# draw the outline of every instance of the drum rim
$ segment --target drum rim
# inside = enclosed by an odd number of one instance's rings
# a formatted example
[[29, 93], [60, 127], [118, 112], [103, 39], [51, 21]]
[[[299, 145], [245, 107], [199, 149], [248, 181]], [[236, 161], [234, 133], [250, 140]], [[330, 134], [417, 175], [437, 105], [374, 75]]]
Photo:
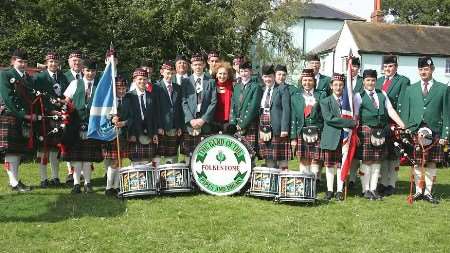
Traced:
[[279, 174], [281, 172], [280, 169], [268, 167], [265, 167], [257, 166], [252, 168], [252, 172], [277, 172], [275, 173], [271, 173], [274, 174]]
[[162, 169], [174, 167], [179, 168], [179, 167], [183, 167], [189, 170], [189, 166], [188, 166], [184, 163], [177, 163], [173, 164], [169, 164], [159, 165], [155, 168], [159, 169], [163, 168]]
[[139, 165], [131, 166], [132, 165], [125, 167], [119, 169], [119, 173], [122, 173], [130, 171], [154, 171], [154, 167], [144, 167], [146, 168], [142, 167], [142, 168], [139, 166], [147, 166], [145, 165]]

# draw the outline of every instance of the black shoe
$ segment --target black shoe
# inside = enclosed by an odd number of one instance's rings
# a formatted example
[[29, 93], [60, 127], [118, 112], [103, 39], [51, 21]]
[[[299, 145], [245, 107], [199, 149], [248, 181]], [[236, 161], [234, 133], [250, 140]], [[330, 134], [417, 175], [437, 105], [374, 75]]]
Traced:
[[371, 191], [372, 198], [370, 199], [373, 200], [382, 200], [382, 196], [381, 196], [375, 191]]
[[84, 193], [92, 193], [94, 192], [93, 189], [92, 185], [89, 183], [87, 184], [85, 184], [84, 187]]
[[115, 189], [111, 188], [110, 189], [106, 189], [105, 191], [105, 195], [111, 197], [115, 196]]
[[16, 186], [12, 187], [11, 188], [12, 192], [13, 191], [21, 192], [22, 193], [31, 191], [31, 188], [25, 185], [19, 181], [19, 182]]
[[327, 191], [325, 195], [324, 199], [329, 201], [330, 200], [333, 198], [333, 192], [331, 191]]
[[52, 187], [60, 187], [61, 185], [60, 179], [58, 178], [54, 178], [49, 181], [49, 185]]
[[419, 192], [416, 192], [412, 197], [414, 202], [415, 201], [422, 200], [423, 198], [423, 194]]
[[50, 180], [46, 179], [40, 182], [40, 188], [45, 189], [49, 187], [49, 181]]
[[385, 192], [387, 189], [387, 187], [381, 184], [380, 185], [379, 183], [377, 192], [382, 195], [384, 196]]
[[439, 204], [439, 201], [436, 199], [430, 194], [426, 194], [424, 195], [423, 196], [423, 200], [424, 200], [433, 204]]
[[392, 186], [390, 185], [386, 187], [383, 193], [383, 196], [390, 196], [394, 194], [395, 192], [395, 188]]
[[18, 182], [18, 186], [24, 190], [25, 191], [30, 191], [33, 189], [29, 186], [27, 186], [20, 181]]
[[73, 185], [74, 181], [73, 176], [73, 174], [68, 174], [66, 180], [66, 184], [70, 186]]
[[71, 193], [74, 194], [80, 194], [81, 192], [81, 186], [78, 184], [77, 184], [73, 186]]
[[339, 201], [343, 201], [344, 199], [344, 194], [341, 192], [337, 192], [335, 196], [336, 200]]
[[363, 197], [367, 199], [372, 200], [373, 198], [372, 192], [371, 191], [367, 191], [363, 193]]

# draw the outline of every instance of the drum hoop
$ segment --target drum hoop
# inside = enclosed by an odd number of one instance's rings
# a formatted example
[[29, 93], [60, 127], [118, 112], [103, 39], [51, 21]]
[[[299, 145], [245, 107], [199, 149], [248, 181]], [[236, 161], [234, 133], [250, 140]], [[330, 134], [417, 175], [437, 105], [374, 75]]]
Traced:
[[251, 170], [254, 172], [258, 172], [258, 173], [262, 172], [266, 172], [274, 174], [280, 174], [280, 170], [275, 168], [263, 167], [255, 167]]
[[189, 167], [186, 164], [182, 163], [178, 163], [174, 164], [166, 164], [157, 166], [158, 171], [160, 169], [166, 169], [177, 168], [188, 169], [189, 171]]
[[138, 140], [142, 145], [146, 145], [150, 144], [151, 140], [151, 138], [147, 136], [143, 135], [139, 135]]

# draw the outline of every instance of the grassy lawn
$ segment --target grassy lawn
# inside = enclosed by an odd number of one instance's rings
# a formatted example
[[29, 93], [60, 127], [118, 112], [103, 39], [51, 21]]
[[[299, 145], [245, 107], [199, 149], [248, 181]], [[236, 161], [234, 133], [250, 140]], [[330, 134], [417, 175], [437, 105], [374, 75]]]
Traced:
[[[358, 197], [359, 189], [349, 193], [349, 198], [344, 202], [319, 202], [313, 205], [297, 204], [276, 204], [271, 201], [241, 196], [217, 197], [199, 193], [195, 194], [128, 200], [122, 201], [104, 196], [103, 166], [97, 163], [94, 175], [95, 194], [72, 196], [69, 188], [51, 189], [35, 189], [29, 194], [12, 193], [7, 185], [7, 176], [5, 172], [0, 173], [0, 252], [129, 252], [133, 251], [148, 252], [450, 252], [450, 170], [439, 170], [435, 194], [441, 200], [441, 204], [435, 206], [421, 201], [409, 206], [406, 200], [409, 184], [408, 180], [409, 168], [402, 168], [397, 194], [378, 202], [372, 202]], [[39, 175], [36, 164], [29, 163], [21, 166], [22, 179], [26, 184], [39, 185]], [[324, 186], [320, 186], [318, 198], [323, 198]], [[61, 164], [61, 178], [63, 178], [65, 164]]]

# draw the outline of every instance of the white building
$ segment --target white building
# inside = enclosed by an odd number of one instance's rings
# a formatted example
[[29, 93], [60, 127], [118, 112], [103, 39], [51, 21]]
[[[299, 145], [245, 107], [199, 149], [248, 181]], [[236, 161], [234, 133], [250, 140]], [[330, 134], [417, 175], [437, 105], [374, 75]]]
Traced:
[[333, 72], [344, 73], [346, 69], [345, 59], [351, 50], [353, 55], [361, 58], [361, 72], [365, 69], [376, 69], [380, 74], [382, 67], [383, 56], [391, 54], [398, 56], [399, 73], [410, 78], [411, 82], [415, 82], [419, 80], [417, 65], [417, 60], [419, 56], [428, 55], [432, 57], [435, 66], [434, 79], [448, 84], [450, 80], [450, 27], [414, 25], [405, 25], [378, 23], [374, 23], [351, 21], [345, 21], [343, 28], [312, 50], [309, 53], [318, 53], [321, 57], [322, 65], [322, 72], [330, 76]]

